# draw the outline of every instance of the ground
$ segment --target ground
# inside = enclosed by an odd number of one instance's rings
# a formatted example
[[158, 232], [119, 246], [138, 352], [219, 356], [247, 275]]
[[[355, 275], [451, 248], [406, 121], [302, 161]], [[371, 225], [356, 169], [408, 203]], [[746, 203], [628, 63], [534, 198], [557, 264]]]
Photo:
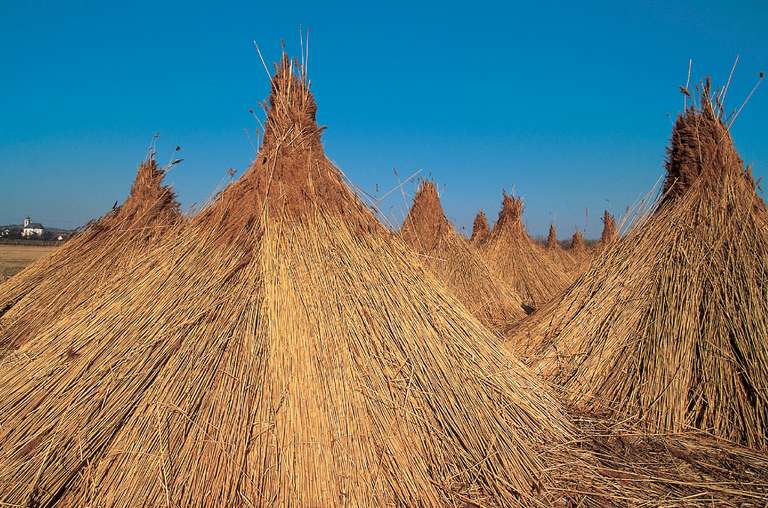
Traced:
[[43, 256], [47, 255], [57, 248], [53, 246], [33, 246], [0, 244], [0, 274], [7, 276], [11, 276], [21, 271], [24, 267]]

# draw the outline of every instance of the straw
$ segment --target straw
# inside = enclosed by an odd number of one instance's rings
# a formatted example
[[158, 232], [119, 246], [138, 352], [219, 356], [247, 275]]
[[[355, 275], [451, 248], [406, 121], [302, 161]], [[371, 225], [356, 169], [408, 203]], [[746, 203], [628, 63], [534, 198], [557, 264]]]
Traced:
[[727, 440], [758, 448], [765, 448], [768, 425], [768, 281], [768, 234], [765, 205], [756, 193], [754, 181], [740, 159], [722, 119], [712, 110], [709, 81], [700, 86], [700, 107], [691, 106], [678, 117], [671, 138], [666, 167], [667, 176], [661, 196], [639, 219], [620, 242], [614, 242], [570, 289], [512, 336], [511, 347], [526, 357], [546, 377], [564, 385], [574, 400], [587, 407], [606, 409], [618, 415], [638, 415], [645, 429], [655, 432], [678, 432], [695, 427]]
[[522, 300], [513, 288], [505, 283], [489, 265], [453, 228], [444, 213], [436, 187], [433, 182], [423, 181], [414, 198], [412, 207], [404, 221], [400, 233], [401, 238], [412, 249], [419, 254], [423, 263], [453, 295], [457, 297], [468, 310], [484, 324], [496, 330], [500, 330], [525, 317]]
[[480, 210], [476, 216], [473, 223], [473, 228], [470, 240], [470, 243], [476, 247], [482, 245], [488, 238], [490, 234], [490, 230], [487, 218], [482, 209]]
[[529, 307], [536, 308], [544, 304], [563, 290], [570, 281], [569, 277], [561, 266], [550, 258], [545, 249], [530, 239], [522, 221], [523, 201], [519, 198], [514, 198], [504, 193], [501, 212], [489, 238], [481, 248], [484, 255], [506, 281], [514, 287]]
[[4, 350], [18, 347], [46, 326], [88, 300], [97, 288], [111, 280], [117, 268], [127, 269], [165, 236], [180, 233], [174, 226], [183, 221], [173, 191], [161, 183], [169, 166], [161, 169], [156, 163], [154, 150], [150, 150], [146, 160], [140, 164], [128, 198], [124, 204], [90, 225], [49, 256], [37, 261], [0, 286], [0, 357]]

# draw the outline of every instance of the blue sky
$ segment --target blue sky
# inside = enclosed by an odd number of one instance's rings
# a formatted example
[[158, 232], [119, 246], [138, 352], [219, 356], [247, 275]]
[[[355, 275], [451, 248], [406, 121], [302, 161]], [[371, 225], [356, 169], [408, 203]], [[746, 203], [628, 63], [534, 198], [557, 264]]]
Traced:
[[[397, 185], [394, 167], [402, 178], [419, 169], [438, 180], [447, 214], [459, 226], [469, 226], [479, 207], [495, 219], [503, 189], [516, 192], [526, 200], [526, 222], [533, 233], [543, 234], [553, 218], [564, 237], [580, 225], [591, 238], [599, 235], [601, 210], [607, 207], [619, 215], [661, 177], [665, 150], [673, 119], [683, 104], [677, 87], [685, 82], [688, 59], [693, 58], [694, 79], [709, 75], [723, 83], [737, 54], [742, 57], [729, 93], [729, 106], [738, 107], [762, 70], [768, 70], [768, 6], [763, 2], [640, 1], [631, 7], [620, 2], [474, 2], [451, 6], [444, 2], [335, 3], [331, 2], [132, 2], [72, 1], [50, 2], [0, 1], [0, 224], [17, 223], [27, 214], [49, 226], [73, 227], [99, 216], [127, 194], [134, 172], [154, 133], [159, 133], [160, 161], [170, 159], [177, 144], [186, 160], [168, 175], [185, 207], [204, 202], [226, 179], [227, 168], [244, 170], [254, 155], [249, 139], [258, 123], [247, 113], [269, 94], [268, 80], [251, 42], [256, 39], [268, 61], [278, 59], [281, 39], [295, 55], [299, 52], [299, 27], [310, 27], [309, 70], [319, 107], [318, 120], [327, 127], [324, 139], [327, 153], [358, 187], [380, 195]], [[739, 149], [758, 177], [768, 174], [768, 85], [762, 87], [743, 111], [732, 131]], [[394, 193], [380, 205], [395, 223], [407, 210], [401, 193]], [[407, 199], [415, 188], [405, 186]]]

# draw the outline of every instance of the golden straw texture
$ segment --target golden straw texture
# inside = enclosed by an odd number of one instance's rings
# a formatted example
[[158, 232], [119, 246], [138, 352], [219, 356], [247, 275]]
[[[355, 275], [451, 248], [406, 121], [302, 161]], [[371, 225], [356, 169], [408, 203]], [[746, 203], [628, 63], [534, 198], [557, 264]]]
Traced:
[[0, 356], [6, 351], [22, 344], [41, 329], [91, 298], [97, 288], [113, 278], [116, 271], [126, 270], [146, 254], [148, 250], [167, 234], [179, 234], [179, 228], [173, 227], [183, 221], [173, 191], [162, 184], [166, 169], [158, 167], [152, 151], [148, 158], [140, 164], [129, 196], [123, 205], [98, 220], [50, 255], [37, 261], [12, 278], [0, 285]]
[[372, 214], [342, 182], [342, 176], [323, 154], [305, 75], [294, 76], [296, 64], [284, 58], [274, 78], [263, 147], [250, 170], [185, 227], [183, 235], [167, 235], [148, 257], [94, 291], [92, 299], [43, 329], [4, 360], [0, 369], [0, 501], [15, 506], [459, 506], [475, 501], [484, 506], [550, 505], [557, 499], [588, 498], [590, 468], [577, 481], [555, 478], [553, 471], [567, 462], [570, 472], [591, 463], [576, 447], [576, 430], [547, 388], [516, 360], [496, 347], [497, 337], [485, 328], [415, 260], [414, 254], [376, 222]]
[[502, 208], [497, 221], [488, 240], [481, 246], [481, 250], [486, 259], [495, 267], [503, 279], [513, 286], [526, 304], [533, 309], [538, 308], [561, 292], [571, 280], [561, 266], [550, 258], [545, 249], [530, 238], [522, 221], [523, 204], [521, 199], [504, 194]]
[[729, 133], [713, 109], [707, 84], [702, 89], [701, 107], [688, 109], [676, 121], [668, 156], [666, 190], [652, 209], [621, 240], [612, 242], [584, 274], [567, 292], [519, 329], [510, 344], [547, 377], [565, 386], [573, 399], [590, 407], [608, 410], [620, 415], [637, 415], [649, 431], [664, 432], [698, 428], [723, 438], [757, 448], [765, 448], [768, 425], [768, 230], [764, 203], [756, 194], [753, 180], [736, 153]]
[[420, 186], [414, 200], [413, 205], [403, 223], [400, 234], [405, 243], [420, 256], [421, 261], [432, 271], [445, 287], [453, 293], [471, 313], [475, 315], [480, 321], [493, 329], [499, 330], [525, 317], [522, 300], [512, 287], [508, 286], [488, 264], [452, 227], [445, 215], [435, 185], [431, 182], [425, 180]]

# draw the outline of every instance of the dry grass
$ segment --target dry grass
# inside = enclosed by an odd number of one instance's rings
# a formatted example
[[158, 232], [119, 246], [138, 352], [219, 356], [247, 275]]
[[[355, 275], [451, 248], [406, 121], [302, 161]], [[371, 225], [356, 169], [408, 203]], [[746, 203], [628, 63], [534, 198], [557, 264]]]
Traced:
[[123, 205], [105, 216], [47, 256], [28, 266], [15, 276], [0, 285], [0, 356], [7, 350], [19, 346], [61, 316], [92, 299], [95, 289], [113, 279], [117, 272], [130, 270], [131, 265], [141, 260], [151, 246], [172, 230], [177, 235], [179, 230], [172, 227], [182, 219], [172, 191], [161, 184], [166, 170], [158, 167], [154, 159], [154, 154], [150, 153], [148, 159], [140, 165], [130, 195]]
[[532, 240], [525, 229], [522, 219], [523, 202], [504, 193], [502, 207], [498, 219], [488, 239], [481, 247], [481, 252], [506, 282], [512, 285], [527, 305], [534, 309], [539, 307], [560, 293], [571, 280], [561, 266], [553, 261], [544, 248]]
[[619, 239], [620, 237], [619, 231], [614, 218], [606, 209], [602, 219], [603, 223], [603, 227], [600, 241], [593, 245], [592, 249], [592, 256], [598, 256], [613, 242]]
[[425, 181], [421, 185], [414, 199], [413, 205], [403, 223], [400, 234], [404, 242], [419, 255], [421, 261], [454, 296], [474, 315], [484, 324], [495, 330], [502, 330], [526, 316], [521, 298], [511, 286], [504, 282], [495, 271], [454, 229], [444, 214], [434, 182]]
[[586, 469], [579, 489], [550, 475], [554, 464], [591, 462], [572, 446], [576, 432], [555, 398], [527, 369], [496, 347], [496, 338], [421, 268], [410, 251], [382, 227], [344, 184], [339, 171], [324, 157], [313, 122], [306, 79], [293, 77], [293, 63], [284, 60], [274, 79], [266, 137], [254, 166], [178, 235], [168, 235], [127, 271], [93, 289], [92, 298], [42, 329], [4, 360], [0, 373], [0, 500], [8, 504], [74, 506], [174, 505], [221, 506], [383, 506], [387, 505], [458, 506], [475, 499], [487, 506], [514, 506], [569, 498], [571, 490], [595, 491]]
[[619, 234], [618, 229], [616, 225], [614, 217], [605, 209], [603, 219], [603, 229], [601, 235], [601, 245], [605, 246], [619, 238]]
[[41, 258], [53, 252], [58, 247], [54, 246], [47, 246], [0, 244], [0, 282], [4, 276], [9, 278], [19, 272], [28, 265]]
[[523, 326], [511, 346], [527, 356], [541, 373], [565, 386], [573, 399], [589, 407], [639, 417], [646, 429], [655, 432], [680, 432], [694, 427], [728, 440], [759, 448], [765, 447], [768, 428], [768, 269], [768, 222], [764, 205], [733, 146], [729, 133], [711, 107], [708, 87], [704, 88], [700, 109], [689, 109], [678, 118], [673, 133], [667, 168], [671, 179], [681, 178], [682, 187], [678, 191], [668, 178], [667, 190], [622, 240], [610, 244], [575, 285], [539, 315]]
[[557, 239], [557, 230], [554, 224], [550, 224], [546, 245], [546, 251], [552, 260], [557, 264], [573, 279], [578, 275], [583, 267], [583, 264], [570, 252], [563, 249]]
[[580, 230], [577, 229], [572, 236], [569, 247], [566, 251], [576, 262], [577, 269], [578, 273], [583, 273], [588, 267], [594, 254], [586, 243]]
[[609, 505], [627, 505], [635, 507], [746, 506], [763, 506], [768, 496], [768, 458], [764, 453], [737, 446], [703, 433], [690, 432], [675, 434], [650, 433], [642, 428], [642, 423], [629, 419], [618, 421], [604, 415], [599, 417], [574, 410], [571, 415], [581, 433], [581, 448], [590, 451], [597, 460], [600, 474], [613, 480], [613, 497], [606, 499]]
[[488, 238], [490, 234], [490, 230], [487, 218], [483, 210], [480, 210], [474, 220], [472, 233], [470, 239], [470, 243], [476, 247], [478, 247], [484, 243]]
[[382, 226], [344, 183], [341, 173], [324, 156], [306, 75], [297, 64], [284, 58], [273, 79], [264, 144], [250, 170], [189, 223], [178, 223], [110, 277], [90, 288], [91, 296], [53, 318], [0, 362], [0, 502], [8, 506], [112, 507], [123, 506], [404, 506], [445, 507], [737, 505], [766, 499], [766, 458], [741, 449], [691, 438], [636, 436], [634, 427], [572, 412], [554, 391], [515, 358], [496, 347], [496, 338], [421, 266], [414, 253]]

